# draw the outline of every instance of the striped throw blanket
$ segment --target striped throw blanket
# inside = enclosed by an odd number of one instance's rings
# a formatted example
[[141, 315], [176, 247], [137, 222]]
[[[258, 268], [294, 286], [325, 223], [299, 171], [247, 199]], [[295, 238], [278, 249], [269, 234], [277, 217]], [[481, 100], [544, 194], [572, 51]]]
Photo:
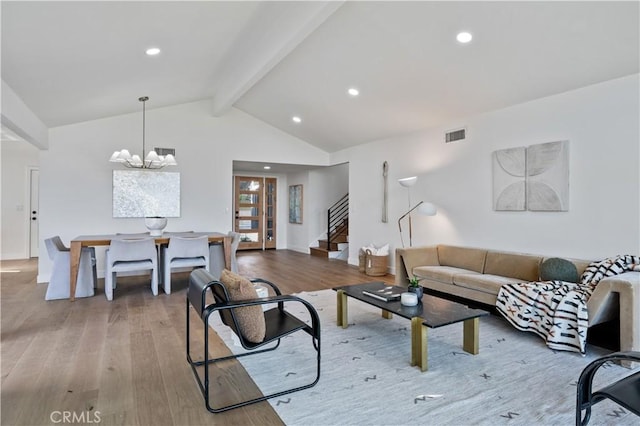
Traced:
[[587, 302], [600, 280], [606, 277], [617, 275], [630, 270], [640, 270], [640, 256], [622, 255], [591, 263], [581, 276], [580, 283], [571, 283], [559, 281], [551, 281], [508, 284], [501, 287], [497, 300], [496, 309], [518, 330], [534, 332], [544, 339], [549, 347], [553, 349], [585, 353], [588, 322]]

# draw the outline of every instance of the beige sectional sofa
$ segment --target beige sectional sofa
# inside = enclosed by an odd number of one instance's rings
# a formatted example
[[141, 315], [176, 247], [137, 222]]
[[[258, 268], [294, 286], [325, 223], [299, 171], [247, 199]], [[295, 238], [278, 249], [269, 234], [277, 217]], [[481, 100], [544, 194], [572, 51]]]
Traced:
[[[502, 284], [535, 281], [539, 280], [539, 268], [546, 256], [445, 245], [419, 247], [396, 249], [396, 284], [406, 286], [410, 277], [418, 276], [423, 287], [490, 305], [495, 306], [498, 292]], [[619, 275], [603, 279], [597, 285], [587, 304], [590, 326], [619, 318], [620, 328], [620, 351], [640, 351], [640, 272], [626, 272]], [[567, 259], [575, 265], [580, 276], [591, 261]]]

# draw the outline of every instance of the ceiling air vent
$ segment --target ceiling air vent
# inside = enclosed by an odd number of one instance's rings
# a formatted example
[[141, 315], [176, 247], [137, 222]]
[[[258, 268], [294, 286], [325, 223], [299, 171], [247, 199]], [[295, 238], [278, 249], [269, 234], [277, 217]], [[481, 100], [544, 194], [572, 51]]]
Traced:
[[155, 150], [158, 155], [166, 156], [166, 155], [170, 154], [174, 156], [175, 158], [175, 149], [171, 148], [162, 148], [156, 147]]
[[448, 143], [466, 139], [466, 128], [460, 128], [462, 129], [458, 129], [446, 132], [445, 137], [445, 142]]

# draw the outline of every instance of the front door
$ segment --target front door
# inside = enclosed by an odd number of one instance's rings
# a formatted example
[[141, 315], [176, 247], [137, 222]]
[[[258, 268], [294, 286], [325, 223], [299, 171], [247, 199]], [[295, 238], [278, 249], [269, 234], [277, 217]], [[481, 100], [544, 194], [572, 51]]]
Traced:
[[234, 227], [235, 231], [241, 234], [238, 250], [247, 249], [262, 249], [264, 240], [263, 237], [263, 178], [257, 177], [251, 177], [235, 176], [235, 214]]

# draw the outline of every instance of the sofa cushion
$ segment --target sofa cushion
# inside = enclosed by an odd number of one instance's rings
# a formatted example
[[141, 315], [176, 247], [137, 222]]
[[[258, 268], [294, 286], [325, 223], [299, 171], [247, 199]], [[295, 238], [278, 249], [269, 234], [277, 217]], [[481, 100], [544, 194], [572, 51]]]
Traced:
[[413, 269], [413, 274], [420, 278], [450, 284], [454, 284], [454, 275], [459, 274], [479, 274], [481, 273], [455, 267], [443, 266], [421, 266]]
[[[243, 337], [249, 341], [255, 343], [259, 343], [263, 341], [266, 333], [266, 325], [262, 308], [259, 305], [243, 307], [233, 309], [234, 314], [237, 321], [239, 330]], [[258, 295], [253, 285], [249, 280], [226, 269], [223, 269], [220, 280], [226, 288], [231, 301], [237, 301], [253, 299], [257, 299]]]
[[579, 275], [576, 266], [568, 260], [559, 258], [548, 258], [543, 261], [540, 266], [540, 280], [545, 281], [562, 281], [572, 283], [577, 283], [579, 279]]
[[445, 245], [438, 245], [438, 258], [440, 266], [448, 266], [460, 268], [481, 273], [483, 272], [487, 250], [483, 249], [460, 247]]
[[530, 282], [539, 280], [539, 267], [542, 257], [533, 255], [492, 251], [487, 251], [484, 273], [506, 277], [513, 277], [518, 279], [518, 282]]
[[458, 274], [454, 276], [454, 285], [490, 294], [497, 295], [502, 285], [522, 282], [522, 280], [512, 277], [507, 277], [489, 274]]

